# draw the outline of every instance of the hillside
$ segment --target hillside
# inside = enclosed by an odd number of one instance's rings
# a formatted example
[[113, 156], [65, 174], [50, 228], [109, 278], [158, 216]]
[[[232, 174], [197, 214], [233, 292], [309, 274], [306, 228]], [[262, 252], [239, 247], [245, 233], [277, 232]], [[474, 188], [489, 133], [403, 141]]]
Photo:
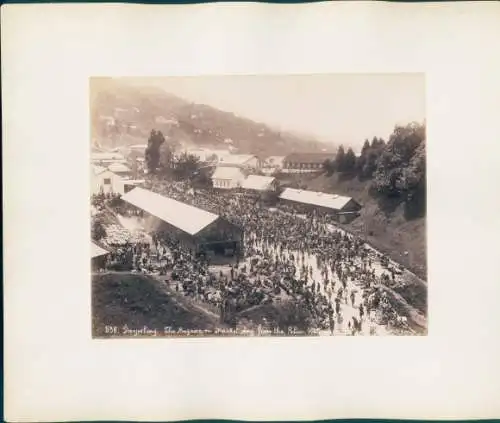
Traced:
[[317, 175], [289, 177], [282, 179], [282, 183], [295, 187], [301, 187], [305, 189], [339, 194], [352, 197], [362, 204], [361, 215], [349, 224], [341, 225], [347, 230], [366, 239], [372, 245], [412, 271], [421, 278], [426, 280], [426, 236], [425, 217], [410, 217], [404, 203], [375, 195], [370, 188], [371, 180], [361, 181], [356, 177], [347, 178], [341, 174], [336, 174], [329, 176], [323, 175]]
[[217, 318], [201, 309], [197, 308], [183, 297], [160, 286], [158, 282], [148, 276], [136, 274], [110, 273], [93, 275], [92, 280], [92, 334], [96, 337], [111, 336], [105, 333], [105, 326], [115, 326], [121, 331], [126, 324], [129, 329], [141, 329], [145, 326], [151, 330], [155, 329], [161, 333], [165, 327], [171, 327], [174, 331], [178, 329], [198, 329], [211, 331], [221, 327]]
[[202, 146], [209, 146], [224, 143], [227, 138], [231, 140], [240, 153], [250, 153], [262, 155], [282, 155], [294, 151], [320, 151], [325, 148], [331, 149], [333, 147], [310, 138], [298, 136], [292, 133], [275, 130], [268, 126], [206, 105], [191, 103], [155, 87], [136, 87], [108, 78], [94, 78], [91, 84], [91, 118], [92, 140], [98, 140], [100, 145], [116, 147], [138, 143], [145, 144], [151, 129], [161, 130], [168, 137], [178, 143]]

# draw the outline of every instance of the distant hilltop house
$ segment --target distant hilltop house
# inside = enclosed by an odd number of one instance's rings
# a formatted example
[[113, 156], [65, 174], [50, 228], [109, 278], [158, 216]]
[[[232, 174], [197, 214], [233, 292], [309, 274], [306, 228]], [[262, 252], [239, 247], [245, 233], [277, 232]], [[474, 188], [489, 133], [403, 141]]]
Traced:
[[362, 207], [358, 202], [351, 197], [312, 191], [295, 189], [289, 188], [285, 188], [279, 198], [282, 203], [297, 206], [304, 211], [308, 211], [315, 210], [322, 213], [330, 214], [340, 222], [345, 223], [350, 221], [357, 217]]
[[335, 158], [335, 154], [331, 153], [292, 153], [285, 157], [284, 162], [283, 168], [288, 171], [303, 171], [308, 172], [321, 170], [325, 161], [327, 160], [331, 160]]

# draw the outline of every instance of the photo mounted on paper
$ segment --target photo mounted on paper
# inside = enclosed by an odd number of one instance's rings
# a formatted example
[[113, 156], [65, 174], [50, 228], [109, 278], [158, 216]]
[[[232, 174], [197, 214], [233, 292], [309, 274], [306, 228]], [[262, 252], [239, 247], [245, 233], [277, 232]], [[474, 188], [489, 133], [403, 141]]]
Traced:
[[325, 75], [221, 76], [142, 78], [90, 78], [91, 145], [90, 166], [92, 337], [97, 338], [248, 336], [342, 336], [427, 335], [425, 75], [421, 74], [331, 74]]

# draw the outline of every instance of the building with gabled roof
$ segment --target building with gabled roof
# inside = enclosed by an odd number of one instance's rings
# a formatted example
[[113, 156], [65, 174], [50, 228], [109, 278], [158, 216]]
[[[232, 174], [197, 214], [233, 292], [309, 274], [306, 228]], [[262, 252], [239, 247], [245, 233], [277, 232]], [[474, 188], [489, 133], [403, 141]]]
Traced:
[[302, 210], [306, 211], [315, 210], [321, 212], [330, 214], [342, 221], [347, 221], [357, 216], [361, 207], [359, 203], [351, 197], [312, 191], [289, 188], [285, 188], [279, 197], [280, 201], [297, 206]]
[[317, 171], [322, 169], [323, 165], [326, 160], [332, 160], [335, 158], [335, 154], [331, 153], [299, 153], [295, 152], [297, 153], [292, 153], [285, 157], [284, 162], [284, 169], [296, 171]]
[[246, 176], [242, 169], [238, 167], [233, 167], [217, 166], [212, 176], [212, 182], [214, 188], [223, 189], [233, 189], [241, 187], [242, 184], [246, 177]]
[[243, 239], [243, 229], [235, 225], [218, 215], [145, 189], [138, 187], [122, 196], [122, 200], [144, 212], [147, 220], [146, 225], [149, 230], [162, 236], [169, 236], [177, 240], [185, 247], [197, 253], [218, 254], [228, 254], [229, 250], [233, 255], [241, 251]]
[[241, 188], [245, 190], [257, 192], [266, 192], [275, 191], [277, 188], [277, 182], [276, 178], [269, 176], [254, 175], [250, 175], [241, 183]]

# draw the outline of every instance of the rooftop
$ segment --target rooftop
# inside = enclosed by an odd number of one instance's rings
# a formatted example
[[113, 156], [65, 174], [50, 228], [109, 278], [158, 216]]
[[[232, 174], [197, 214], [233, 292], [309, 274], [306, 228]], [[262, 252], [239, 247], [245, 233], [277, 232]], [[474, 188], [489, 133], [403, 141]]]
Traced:
[[244, 176], [244, 175], [241, 169], [237, 167], [229, 167], [217, 166], [212, 176], [212, 179], [222, 179], [226, 180], [239, 179]]
[[257, 175], [249, 175], [242, 183], [242, 188], [260, 191], [264, 191], [270, 188], [272, 183], [275, 179], [274, 177]]
[[147, 190], [137, 187], [122, 196], [122, 200], [139, 208], [169, 224], [191, 235], [196, 234], [219, 218], [219, 216], [209, 212]]
[[315, 205], [336, 210], [341, 210], [353, 198], [349, 197], [341, 196], [334, 194], [330, 194], [319, 192], [295, 189], [290, 188], [286, 188], [279, 197], [282, 199], [307, 204]]
[[111, 172], [118, 173], [130, 172], [130, 168], [125, 165], [121, 163], [112, 163], [108, 168]]
[[109, 253], [107, 251], [99, 246], [93, 242], [91, 242], [91, 257], [92, 259]]

